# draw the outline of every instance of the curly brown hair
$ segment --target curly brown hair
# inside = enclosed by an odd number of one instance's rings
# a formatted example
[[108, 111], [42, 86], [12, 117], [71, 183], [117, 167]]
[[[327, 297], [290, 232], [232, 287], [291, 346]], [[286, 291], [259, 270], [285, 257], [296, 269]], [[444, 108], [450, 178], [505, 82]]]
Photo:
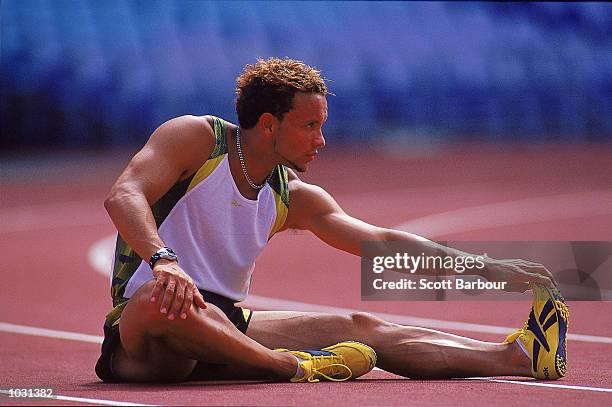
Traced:
[[307, 65], [301, 61], [287, 58], [270, 58], [266, 60], [260, 59], [253, 65], [246, 65], [243, 71], [236, 80], [236, 110], [240, 126], [246, 129], [253, 128], [263, 113], [269, 112], [282, 121], [284, 114], [291, 110], [293, 103], [293, 98], [296, 92], [316, 93], [325, 95], [329, 93], [325, 81], [320, 75], [320, 71]]

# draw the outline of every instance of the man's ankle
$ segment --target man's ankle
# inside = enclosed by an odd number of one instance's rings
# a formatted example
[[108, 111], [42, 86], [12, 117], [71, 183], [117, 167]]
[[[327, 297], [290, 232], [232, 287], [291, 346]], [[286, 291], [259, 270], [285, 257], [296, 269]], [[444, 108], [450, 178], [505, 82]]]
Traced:
[[276, 372], [278, 377], [282, 379], [291, 379], [295, 377], [299, 369], [299, 365], [298, 358], [292, 354], [288, 352], [282, 352], [277, 354], [279, 359], [279, 367]]
[[531, 367], [531, 361], [528, 354], [522, 349], [517, 340], [511, 343], [508, 343], [508, 347], [510, 356], [510, 361], [511, 365], [516, 366], [520, 374], [526, 376], [532, 376]]

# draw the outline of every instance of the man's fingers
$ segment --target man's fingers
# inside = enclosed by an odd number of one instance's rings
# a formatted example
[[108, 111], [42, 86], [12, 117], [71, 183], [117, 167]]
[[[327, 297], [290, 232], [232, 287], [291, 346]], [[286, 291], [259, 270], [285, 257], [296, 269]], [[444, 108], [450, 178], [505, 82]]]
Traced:
[[189, 311], [193, 303], [193, 288], [190, 283], [186, 288], [185, 290], [185, 294], [183, 303], [180, 312], [180, 318], [182, 319], [186, 319]]
[[172, 279], [170, 279], [167, 283], [162, 302], [160, 309], [160, 312], [165, 313], [167, 313], [170, 306], [174, 297], [174, 296], [176, 281]]
[[539, 263], [523, 260], [523, 264], [521, 265], [526, 271], [533, 272], [543, 275], [547, 277], [551, 280], [554, 285], [558, 287], [558, 284], [553, 275], [545, 266]]
[[527, 273], [530, 277], [530, 281], [534, 282], [535, 283], [541, 284], [545, 286], [550, 288], [554, 288], [554, 284], [550, 278], [541, 274], [528, 272]]
[[173, 320], [179, 313], [183, 305], [185, 298], [185, 284], [180, 278], [176, 285], [174, 292], [174, 297], [169, 309], [168, 315], [168, 319]]
[[198, 287], [194, 287], [194, 291], [193, 292], [194, 296], [194, 300], [197, 305], [202, 309], [206, 309], [207, 308], [206, 305], [205, 300], [202, 295], [197, 288]]
[[151, 302], [156, 302], [159, 297], [160, 299], [160, 296], [164, 287], [165, 279], [162, 277], [160, 277], [156, 279], [156, 283], [152, 292], [150, 299]]
[[554, 278], [553, 274], [545, 267], [540, 264], [536, 264], [532, 265], [523, 265], [522, 267], [527, 273], [536, 274], [546, 278], [550, 283], [550, 287], [558, 286], [558, 284]]
[[175, 264], [171, 267], [167, 265], [162, 269], [157, 270], [156, 278], [156, 282], [151, 295], [151, 301], [155, 302], [160, 299], [160, 312], [164, 314], [168, 314], [167, 319], [172, 320], [177, 318], [186, 319], [194, 301], [202, 308], [206, 308], [204, 300], [191, 278]]
[[547, 277], [551, 280], [554, 285], [558, 287], [558, 284], [553, 275], [545, 266], [539, 264], [535, 266], [534, 267], [536, 271], [536, 272]]

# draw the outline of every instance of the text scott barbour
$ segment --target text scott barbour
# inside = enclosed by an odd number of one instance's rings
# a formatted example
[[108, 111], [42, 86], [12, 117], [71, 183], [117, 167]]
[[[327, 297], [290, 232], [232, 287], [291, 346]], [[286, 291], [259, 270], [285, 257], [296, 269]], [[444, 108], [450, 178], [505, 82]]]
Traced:
[[414, 290], [418, 289], [433, 290], [450, 290], [454, 289], [461, 290], [467, 289], [472, 290], [492, 289], [503, 290], [508, 282], [492, 282], [477, 280], [474, 281], [457, 278], [450, 280], [430, 281], [425, 278], [419, 279], [418, 282], [410, 279], [403, 278], [398, 281], [385, 281], [382, 279], [373, 279], [373, 285], [374, 289], [381, 290]]

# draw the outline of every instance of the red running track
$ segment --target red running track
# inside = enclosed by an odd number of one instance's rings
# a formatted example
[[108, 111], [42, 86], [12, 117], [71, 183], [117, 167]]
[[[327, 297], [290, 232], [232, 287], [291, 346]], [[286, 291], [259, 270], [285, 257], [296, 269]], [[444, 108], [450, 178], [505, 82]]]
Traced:
[[[511, 202], [529, 206], [530, 213], [543, 215], [518, 217], [513, 223], [487, 228], [486, 221], [456, 228], [445, 234], [443, 218], [434, 238], [462, 240], [612, 240], [612, 178], [611, 145], [587, 147], [515, 147], [505, 150], [476, 146], [408, 154], [376, 151], [326, 151], [303, 178], [327, 188], [350, 214], [382, 226], [394, 226], [409, 221], [418, 229], [412, 231], [425, 234], [433, 222], [417, 222], [425, 216], [483, 206], [494, 211], [497, 204]], [[402, 379], [378, 370], [359, 380], [346, 383], [295, 384], [244, 382], [199, 382], [161, 386], [100, 383], [92, 370], [100, 348], [98, 343], [13, 333], [0, 328], [0, 388], [31, 387], [53, 387], [56, 395], [78, 398], [74, 400], [22, 400], [0, 395], [0, 404], [43, 405], [101, 403], [106, 400], [147, 404], [182, 405], [479, 405], [542, 402], [553, 405], [612, 405], [612, 393], [595, 390], [612, 388], [612, 365], [608, 354], [612, 349], [612, 302], [572, 302], [571, 307], [571, 333], [600, 337], [599, 342], [569, 341], [570, 374], [548, 387], [476, 380], [421, 381]], [[0, 306], [0, 323], [72, 332], [100, 336], [104, 316], [110, 306], [108, 281], [89, 264], [88, 253], [91, 246], [114, 232], [102, 206], [104, 195], [128, 158], [111, 154], [78, 155], [68, 154], [49, 159], [7, 162], [3, 165], [0, 211], [0, 244], [6, 256], [2, 259], [4, 284]], [[286, 233], [275, 238], [259, 260], [251, 292], [259, 297], [301, 302], [305, 310], [323, 306], [391, 314], [398, 318], [409, 316], [508, 327], [521, 327], [530, 301], [485, 303], [455, 302], [361, 302], [360, 297], [359, 260], [326, 247], [306, 233]], [[447, 329], [452, 332], [485, 340], [501, 340], [504, 334]], [[257, 298], [251, 303], [263, 308], [272, 303]], [[534, 202], [545, 206], [543, 212], [533, 211]], [[537, 383], [530, 379], [505, 378], [529, 384]], [[505, 214], [491, 213], [492, 222]]]

